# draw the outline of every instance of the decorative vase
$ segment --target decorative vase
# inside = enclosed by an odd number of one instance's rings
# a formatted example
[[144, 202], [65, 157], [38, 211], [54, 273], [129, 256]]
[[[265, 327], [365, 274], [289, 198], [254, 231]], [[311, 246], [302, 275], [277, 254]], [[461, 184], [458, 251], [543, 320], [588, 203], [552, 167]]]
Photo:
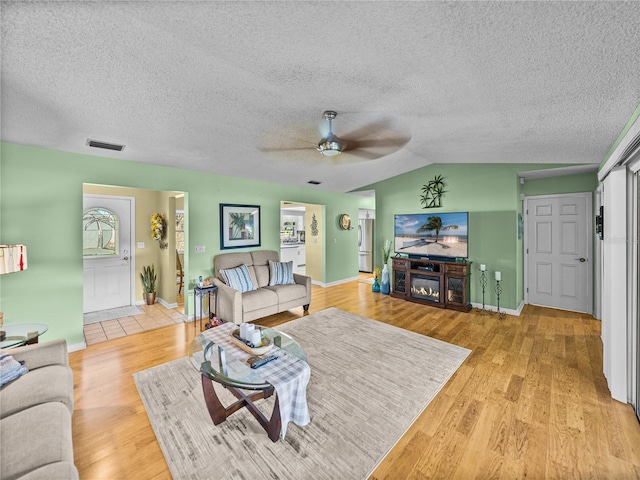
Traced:
[[386, 263], [383, 267], [382, 274], [381, 293], [386, 294], [390, 294], [390, 290], [389, 273]]
[[156, 293], [157, 292], [152, 292], [154, 293], [145, 293], [145, 298], [147, 306], [148, 305], [152, 305], [155, 303]]
[[377, 293], [381, 292], [380, 291], [380, 285], [378, 282], [377, 278], [375, 278], [373, 283], [372, 286], [372, 292]]

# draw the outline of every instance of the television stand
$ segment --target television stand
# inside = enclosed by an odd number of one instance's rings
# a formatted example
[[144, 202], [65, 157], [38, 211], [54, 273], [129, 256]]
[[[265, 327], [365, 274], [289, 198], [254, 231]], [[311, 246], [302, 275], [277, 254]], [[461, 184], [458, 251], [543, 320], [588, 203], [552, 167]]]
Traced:
[[391, 296], [414, 302], [436, 307], [452, 309], [467, 312], [472, 308], [469, 301], [470, 291], [470, 284], [469, 279], [471, 262], [461, 263], [450, 261], [423, 259], [401, 258], [392, 258], [392, 289]]

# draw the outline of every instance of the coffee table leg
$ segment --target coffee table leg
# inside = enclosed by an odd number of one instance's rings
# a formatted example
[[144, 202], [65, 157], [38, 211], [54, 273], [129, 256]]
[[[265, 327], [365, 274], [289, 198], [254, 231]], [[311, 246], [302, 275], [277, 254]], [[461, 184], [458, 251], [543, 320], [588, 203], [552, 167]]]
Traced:
[[267, 398], [273, 394], [274, 389], [272, 388], [257, 392], [249, 396], [245, 395], [241, 390], [233, 387], [225, 387], [239, 400], [228, 407], [224, 407], [220, 401], [215, 391], [212, 380], [203, 375], [201, 377], [204, 396], [208, 411], [214, 424], [218, 425], [225, 421], [229, 416], [245, 406], [249, 411], [265, 430], [270, 438], [274, 443], [278, 440], [282, 425], [277, 394], [275, 396], [275, 404], [271, 417], [268, 421], [264, 415], [252, 401]]
[[204, 375], [202, 375], [202, 384], [205, 401], [209, 413], [212, 420], [215, 425], [218, 425], [226, 420], [227, 416], [228, 416], [225, 408], [220, 401], [215, 391], [212, 381]]

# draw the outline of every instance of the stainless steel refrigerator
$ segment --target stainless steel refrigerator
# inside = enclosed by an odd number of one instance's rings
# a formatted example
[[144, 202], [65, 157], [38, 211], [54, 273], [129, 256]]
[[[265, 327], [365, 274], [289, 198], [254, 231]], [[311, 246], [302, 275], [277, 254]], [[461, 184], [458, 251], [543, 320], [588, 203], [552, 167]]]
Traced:
[[358, 223], [358, 237], [359, 259], [359, 271], [369, 273], [373, 272], [373, 225], [374, 223], [373, 219], [360, 219]]

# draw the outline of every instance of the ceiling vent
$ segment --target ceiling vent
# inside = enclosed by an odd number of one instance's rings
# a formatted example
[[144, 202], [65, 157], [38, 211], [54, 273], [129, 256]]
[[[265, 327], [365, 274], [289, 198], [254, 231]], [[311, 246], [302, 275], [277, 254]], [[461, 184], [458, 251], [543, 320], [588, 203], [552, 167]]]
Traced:
[[88, 139], [87, 140], [87, 145], [94, 148], [98, 148], [115, 151], [121, 151], [123, 150], [125, 146], [123, 145], [109, 143]]

